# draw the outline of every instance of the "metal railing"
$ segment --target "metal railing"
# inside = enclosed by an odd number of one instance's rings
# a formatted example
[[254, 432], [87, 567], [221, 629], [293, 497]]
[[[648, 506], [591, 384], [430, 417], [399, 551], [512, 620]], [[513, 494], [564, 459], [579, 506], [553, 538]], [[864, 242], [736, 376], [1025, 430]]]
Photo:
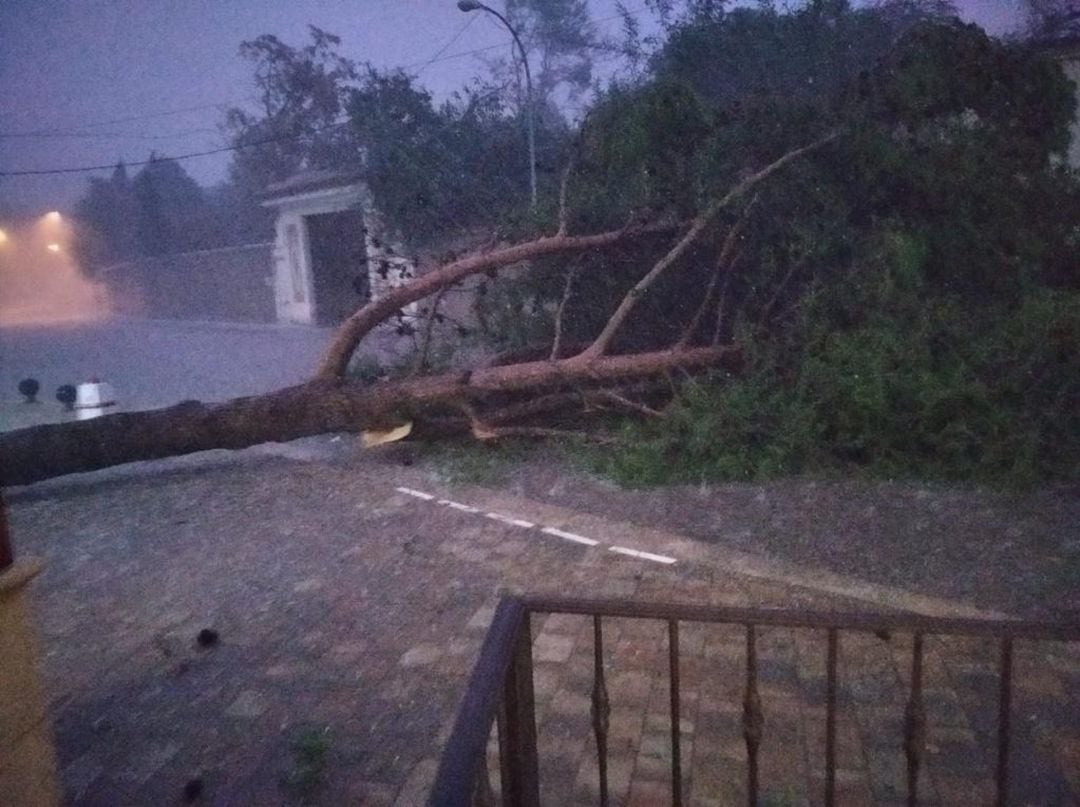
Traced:
[[679, 628], [681, 622], [744, 626], [746, 667], [741, 733], [746, 744], [748, 804], [757, 805], [759, 794], [759, 751], [765, 723], [758, 683], [757, 639], [759, 627], [817, 629], [825, 633], [826, 699], [824, 804], [833, 805], [836, 799], [837, 669], [841, 632], [864, 632], [885, 636], [900, 633], [913, 635], [910, 686], [904, 717], [903, 748], [906, 757], [907, 805], [916, 805], [926, 741], [926, 708], [923, 697], [924, 637], [935, 636], [992, 638], [999, 641], [996, 756], [996, 804], [1007, 805], [1013, 680], [1013, 640], [1080, 642], [1080, 623], [1053, 623], [998, 619], [936, 618], [904, 613], [822, 612], [798, 610], [699, 606], [625, 601], [510, 597], [500, 601], [483, 644], [451, 734], [446, 745], [428, 803], [432, 807], [481, 807], [496, 803], [488, 772], [487, 747], [493, 724], [498, 726], [501, 803], [506, 807], [535, 807], [541, 803], [532, 671], [532, 613], [584, 615], [592, 618], [593, 640], [592, 730], [595, 738], [599, 776], [599, 804], [609, 804], [608, 763], [609, 699], [604, 669], [603, 618], [608, 617], [658, 620], [666, 624], [670, 694], [671, 802], [678, 807], [684, 803], [680, 729], [680, 683]]

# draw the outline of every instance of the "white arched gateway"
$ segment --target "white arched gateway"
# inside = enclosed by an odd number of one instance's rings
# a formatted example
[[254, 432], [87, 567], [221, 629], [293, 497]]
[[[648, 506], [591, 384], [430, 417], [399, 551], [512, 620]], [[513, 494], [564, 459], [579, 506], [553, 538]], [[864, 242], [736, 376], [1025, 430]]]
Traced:
[[378, 297], [386, 287], [396, 285], [412, 277], [415, 270], [414, 262], [403, 256], [399, 246], [388, 241], [385, 231], [373, 209], [369, 192], [359, 176], [335, 171], [306, 171], [269, 187], [261, 204], [276, 210], [273, 283], [278, 321], [331, 325], [339, 322], [373, 297]]

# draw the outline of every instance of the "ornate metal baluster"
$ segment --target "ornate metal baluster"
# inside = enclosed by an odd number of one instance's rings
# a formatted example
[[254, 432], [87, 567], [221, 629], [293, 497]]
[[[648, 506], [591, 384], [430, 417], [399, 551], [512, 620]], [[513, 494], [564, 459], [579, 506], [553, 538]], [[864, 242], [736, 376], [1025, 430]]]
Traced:
[[671, 729], [672, 759], [672, 795], [674, 807], [681, 807], [682, 803], [680, 724], [680, 689], [679, 666], [679, 633], [677, 620], [669, 620], [668, 624], [669, 642], [669, 669], [670, 691]]
[[743, 732], [748, 754], [748, 804], [752, 807], [756, 807], [758, 799], [758, 753], [763, 727], [763, 713], [757, 685], [757, 664], [755, 626], [747, 624], [746, 643], [747, 665], [743, 720]]
[[609, 726], [610, 706], [605, 680], [603, 657], [603, 640], [601, 618], [598, 614], [593, 616], [594, 641], [594, 684], [592, 692], [592, 722], [597, 746], [600, 794], [600, 803], [602, 807], [608, 807], [607, 742]]
[[1008, 771], [1010, 728], [1012, 661], [1013, 648], [1011, 638], [1006, 638], [1001, 641], [998, 733], [997, 780], [997, 804], [1001, 807], [1005, 807], [1008, 799]]
[[527, 612], [523, 618], [514, 641], [513, 653], [503, 686], [503, 696], [498, 719], [502, 799], [503, 804], [519, 807], [539, 807], [539, 773], [532, 664], [532, 647], [530, 618]]
[[826, 702], [827, 706], [826, 725], [826, 745], [825, 750], [826, 760], [825, 803], [827, 807], [832, 807], [835, 801], [836, 734], [836, 696], [837, 674], [838, 640], [838, 632], [836, 628], [829, 628], [828, 633], [827, 670], [827, 683]]
[[915, 633], [914, 640], [912, 670], [911, 693], [905, 716], [905, 751], [907, 759], [908, 793], [907, 804], [911, 807], [917, 805], [918, 780], [925, 744], [925, 728], [926, 720], [922, 689], [923, 657], [923, 634]]

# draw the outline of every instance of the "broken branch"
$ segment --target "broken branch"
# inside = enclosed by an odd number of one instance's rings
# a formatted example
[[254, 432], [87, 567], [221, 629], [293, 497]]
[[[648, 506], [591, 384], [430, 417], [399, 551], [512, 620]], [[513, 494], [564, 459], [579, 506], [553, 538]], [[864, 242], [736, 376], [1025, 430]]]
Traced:
[[704, 296], [701, 304], [675, 347], [681, 348], [687, 345], [700, 324], [706, 310], [711, 303], [715, 286], [720, 274], [729, 272], [734, 262], [732, 255], [735, 247], [735, 243], [742, 231], [748, 218], [750, 210], [759, 198], [756, 195], [743, 211], [737, 222], [732, 226], [725, 238]]
[[767, 166], [745, 178], [720, 199], [716, 201], [694, 220], [689, 230], [666, 255], [662, 257], [644, 277], [629, 290], [592, 345], [580, 354], [583, 360], [592, 359], [604, 354], [624, 321], [634, 308], [640, 298], [665, 270], [677, 261], [712, 223], [721, 210], [734, 200], [793, 160], [823, 146], [837, 137], [839, 132], [835, 131], [828, 135], [800, 148], [788, 152]]
[[479, 254], [474, 254], [449, 262], [402, 285], [391, 289], [377, 299], [370, 302], [346, 319], [339, 327], [333, 340], [320, 361], [315, 378], [331, 379], [343, 376], [353, 353], [364, 336], [396, 312], [436, 292], [442, 287], [479, 273], [542, 257], [608, 247], [638, 237], [672, 230], [674, 225], [663, 223], [622, 228], [597, 234], [581, 236], [556, 235], [548, 236]]
[[581, 263], [575, 263], [567, 272], [563, 293], [557, 309], [554, 324], [554, 331], [552, 347], [550, 357], [553, 360], [558, 359], [561, 345], [562, 325], [564, 310], [571, 294], [573, 282], [580, 268]]
[[413, 370], [413, 375], [422, 373], [426, 368], [428, 355], [432, 338], [434, 325], [437, 319], [439, 306], [451, 286], [447, 285], [442, 287], [437, 293], [432, 303], [431, 309], [427, 318], [421, 340]]

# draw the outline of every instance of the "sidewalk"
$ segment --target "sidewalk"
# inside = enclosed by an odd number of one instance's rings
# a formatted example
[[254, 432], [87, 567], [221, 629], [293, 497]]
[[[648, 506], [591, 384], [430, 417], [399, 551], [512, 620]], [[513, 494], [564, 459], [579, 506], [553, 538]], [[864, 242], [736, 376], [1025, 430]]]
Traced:
[[[404, 494], [395, 488], [436, 484], [417, 470], [370, 462], [305, 461], [254, 455], [242, 462], [75, 484], [25, 488], [8, 494], [17, 552], [44, 556], [48, 568], [33, 589], [64, 786], [72, 804], [179, 804], [185, 784], [198, 780], [206, 804], [422, 805], [496, 601], [506, 591], [819, 609], [867, 607], [856, 586], [815, 590], [813, 574], [787, 581], [750, 567], [741, 572], [715, 547], [497, 494], [473, 501], [474, 492], [432, 487], [431, 495], [456, 497], [482, 511], [466, 512]], [[990, 647], [930, 640], [927, 649], [927, 804], [979, 804], [989, 799], [996, 692]], [[840, 783], [847, 804], [898, 804], [904, 787], [899, 728], [909, 650], [907, 640], [844, 635], [841, 648]], [[745, 781], [741, 722], [743, 638], [737, 629], [682, 626], [684, 772], [689, 803], [705, 806], [736, 803]], [[761, 782], [773, 805], [817, 804], [822, 786], [824, 644], [809, 634], [766, 630], [759, 643], [764, 723]], [[614, 620], [605, 629], [612, 714], [611, 781], [620, 804], [668, 804], [667, 657], [661, 626]], [[1017, 648], [1013, 803], [1074, 804], [1080, 789], [1080, 664], [1076, 648], [1053, 652], [1020, 644]], [[596, 789], [588, 700], [592, 679], [592, 631], [582, 618], [536, 619], [534, 654], [545, 804], [586, 803]], [[679, 554], [676, 564], [663, 564], [610, 551], [615, 541], [645, 552]], [[587, 547], [540, 531], [540, 525], [589, 533], [602, 544]], [[533, 526], [525, 527], [484, 516], [496, 506]], [[195, 638], [204, 627], [218, 631], [220, 642], [201, 648]]]

